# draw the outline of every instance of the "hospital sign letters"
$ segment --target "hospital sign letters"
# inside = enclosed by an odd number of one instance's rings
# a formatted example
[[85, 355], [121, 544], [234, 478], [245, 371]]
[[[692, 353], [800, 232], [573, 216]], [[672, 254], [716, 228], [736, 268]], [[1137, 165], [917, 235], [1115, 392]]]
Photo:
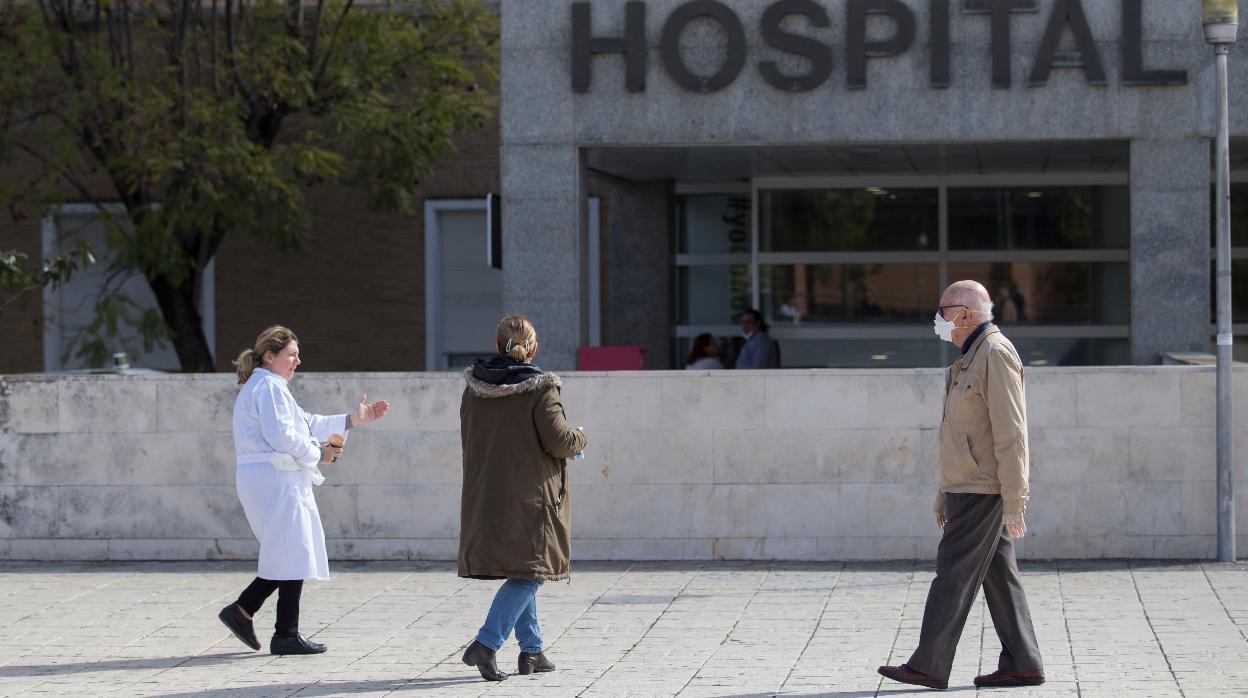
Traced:
[[[748, 46], [742, 17], [718, 0], [695, 0], [680, 5], [663, 21], [659, 44], [660, 59], [666, 72], [677, 85], [690, 92], [715, 92], [730, 86], [746, 67]], [[756, 68], [767, 83], [781, 91], [804, 92], [819, 88], [833, 76], [833, 47], [813, 36], [793, 30], [798, 23], [815, 30], [830, 28], [832, 20], [824, 4], [813, 0], [778, 0], [767, 5], [757, 18], [762, 40], [772, 49], [804, 59], [805, 72], [784, 72], [774, 60], [758, 60]], [[929, 0], [927, 13], [929, 82], [932, 88], [950, 87], [951, 4], [955, 2], [968, 21], [990, 21], [990, 75], [993, 88], [1011, 87], [1011, 26], [1017, 15], [1040, 12], [1040, 0]], [[846, 26], [845, 67], [849, 89], [867, 88], [867, 60], [903, 55], [915, 45], [920, 14], [900, 0], [836, 0], [844, 9]], [[638, 93], [646, 89], [648, 55], [646, 29], [647, 3], [636, 0], [625, 3], [623, 33], [612, 35], [593, 34], [591, 2], [572, 3], [572, 87], [575, 92], [589, 92], [595, 55], [621, 54], [625, 62], [625, 90]], [[1054, 66], [1080, 68], [1091, 85], [1105, 85], [1109, 81], [1081, 0], [1053, 0], [1027, 82], [1029, 86], [1044, 86]], [[1146, 68], [1143, 55], [1143, 0], [1121, 0], [1122, 84], [1130, 86], [1186, 85], [1187, 70]], [[726, 49], [717, 70], [711, 75], [696, 74], [684, 61], [679, 42], [688, 25], [699, 18], [716, 22], [727, 38]], [[868, 37], [868, 16], [879, 15], [892, 31], [885, 36]], [[1059, 43], [1068, 31], [1074, 41], [1074, 54], [1058, 54]]]

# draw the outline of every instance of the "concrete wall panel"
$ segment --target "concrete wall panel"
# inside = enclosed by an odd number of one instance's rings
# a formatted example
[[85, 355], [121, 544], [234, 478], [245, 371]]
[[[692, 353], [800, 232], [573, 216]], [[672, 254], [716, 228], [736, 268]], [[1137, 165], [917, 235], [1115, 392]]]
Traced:
[[[921, 370], [884, 371], [587, 373], [566, 375], [563, 393], [570, 422], [586, 425], [590, 439], [585, 460], [569, 462], [577, 559], [885, 559], [931, 557], [939, 537], [931, 509], [937, 485], [941, 371]], [[0, 559], [249, 559], [257, 550], [235, 492], [232, 442], [228, 430], [232, 377], [167, 375], [143, 377], [0, 376], [7, 392], [0, 427]], [[1211, 370], [1187, 367], [1028, 370], [1033, 493], [1021, 555], [1029, 558], [1204, 557], [1213, 552], [1215, 500]], [[353, 431], [343, 460], [323, 468], [329, 480], [315, 491], [331, 552], [336, 559], [453, 559], [457, 550], [461, 468], [458, 410], [463, 377], [453, 374], [303, 374], [291, 385], [297, 398], [311, 409], [346, 409], [363, 391], [394, 406], [385, 421]], [[1239, 527], [1248, 526], [1248, 428], [1238, 435]], [[1238, 372], [1237, 391], [1244, 394], [1248, 371]]]

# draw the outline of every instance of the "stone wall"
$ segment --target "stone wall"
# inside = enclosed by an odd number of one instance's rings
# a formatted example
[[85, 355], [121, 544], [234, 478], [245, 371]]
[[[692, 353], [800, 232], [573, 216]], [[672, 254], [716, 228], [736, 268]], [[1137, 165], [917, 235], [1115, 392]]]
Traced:
[[[939, 536], [931, 516], [943, 377], [939, 370], [582, 373], [564, 376], [567, 414], [591, 434], [587, 459], [572, 463], [575, 556], [580, 559], [896, 559], [932, 557]], [[247, 559], [257, 552], [234, 492], [230, 415], [236, 388], [228, 375], [173, 375], [152, 377], [0, 376], [0, 559]], [[1030, 558], [1202, 558], [1214, 555], [1215, 512], [1214, 377], [1210, 369], [1182, 367], [1028, 370], [1033, 496], [1022, 554]], [[328, 481], [316, 491], [333, 557], [340, 559], [454, 559], [457, 547], [460, 458], [457, 410], [463, 381], [454, 374], [305, 374], [291, 385], [306, 409], [328, 413], [343, 411], [363, 393], [392, 402], [388, 418], [352, 434], [346, 458], [327, 468]], [[1239, 551], [1248, 550], [1248, 420], [1238, 419]], [[1236, 395], [1240, 411], [1248, 410], [1248, 371], [1240, 370]]]

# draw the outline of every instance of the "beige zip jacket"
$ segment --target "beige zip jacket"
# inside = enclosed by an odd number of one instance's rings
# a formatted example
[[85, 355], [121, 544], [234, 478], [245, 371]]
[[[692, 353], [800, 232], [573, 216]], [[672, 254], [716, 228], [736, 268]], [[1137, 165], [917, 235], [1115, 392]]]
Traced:
[[1028, 500], [1029, 457], [1023, 367], [1016, 349], [995, 325], [989, 324], [967, 352], [947, 370], [945, 399], [940, 432], [940, 453], [941, 475], [935, 509], [937, 513], [945, 513], [945, 493], [1000, 494], [1004, 501], [1004, 513], [1011, 514], [1023, 513]]

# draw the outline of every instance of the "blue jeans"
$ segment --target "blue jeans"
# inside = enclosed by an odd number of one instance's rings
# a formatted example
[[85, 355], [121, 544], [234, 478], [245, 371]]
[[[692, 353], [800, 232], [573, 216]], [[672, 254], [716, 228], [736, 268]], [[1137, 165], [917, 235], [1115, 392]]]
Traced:
[[508, 579], [498, 590], [476, 639], [493, 650], [498, 651], [514, 630], [522, 652], [539, 653], [544, 649], [537, 617], [536, 593], [542, 582], [538, 580], [524, 580]]

